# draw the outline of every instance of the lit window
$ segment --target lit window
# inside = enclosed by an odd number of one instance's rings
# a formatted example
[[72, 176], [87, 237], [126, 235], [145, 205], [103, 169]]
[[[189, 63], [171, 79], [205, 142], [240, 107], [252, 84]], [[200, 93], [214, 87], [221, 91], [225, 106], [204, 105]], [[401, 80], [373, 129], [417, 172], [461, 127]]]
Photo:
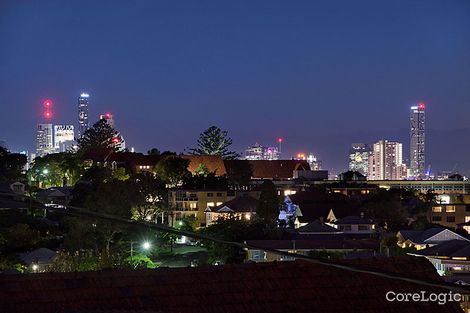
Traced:
[[207, 205], [208, 207], [212, 207], [216, 205], [215, 204], [214, 202], [208, 202]]
[[440, 206], [438, 207], [434, 207], [432, 208], [432, 212], [433, 212], [437, 213], [442, 212], [442, 207]]
[[455, 206], [446, 206], [446, 212], [455, 212]]

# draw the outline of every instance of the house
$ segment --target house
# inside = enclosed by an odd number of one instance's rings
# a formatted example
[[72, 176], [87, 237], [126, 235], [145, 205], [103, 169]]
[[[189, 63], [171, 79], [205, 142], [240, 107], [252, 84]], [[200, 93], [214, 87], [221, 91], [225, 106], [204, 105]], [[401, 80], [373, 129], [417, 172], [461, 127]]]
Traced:
[[439, 275], [446, 275], [470, 273], [470, 241], [466, 240], [453, 239], [418, 251], [416, 252], [408, 253], [409, 255], [423, 257], [430, 261], [436, 269]]
[[397, 245], [403, 248], [412, 247], [419, 250], [441, 244], [447, 241], [456, 239], [457, 240], [469, 241], [465, 238], [456, 233], [448, 229], [442, 228], [431, 228], [423, 231], [409, 230], [402, 230], [397, 233]]
[[0, 193], [1, 197], [5, 198], [16, 199], [23, 199], [22, 195], [24, 195], [25, 191], [25, 184], [15, 181], [14, 182], [10, 181], [1, 181], [0, 184]]
[[329, 224], [334, 227], [340, 231], [344, 232], [346, 234], [373, 234], [377, 231], [375, 223], [372, 219], [364, 218], [363, 214], [360, 216], [345, 216], [347, 217], [337, 219]]
[[342, 234], [345, 232], [338, 229], [327, 224], [322, 220], [316, 220], [314, 221], [309, 223], [296, 229], [296, 233], [300, 235], [337, 235]]
[[[230, 313], [248, 312], [253, 313], [297, 313], [324, 312], [333, 313], [386, 312], [414, 313], [418, 312], [437, 313], [462, 313], [458, 302], [448, 301], [442, 305], [437, 302], [411, 302], [386, 301], [386, 292], [405, 293], [449, 293], [447, 289], [418, 284], [406, 281], [302, 261], [295, 261], [178, 268], [159, 268], [152, 270], [117, 270], [65, 273], [45, 273], [34, 275], [0, 275], [0, 301], [3, 312], [14, 313], [110, 312], [138, 312], [187, 313], [194, 312], [217, 313], [221, 312]], [[420, 258], [403, 257], [398, 258], [351, 261], [345, 265], [353, 267], [391, 273], [405, 277], [439, 283], [443, 282], [429, 262]]]
[[209, 207], [205, 210], [206, 218], [206, 226], [210, 225], [220, 218], [231, 218], [249, 220], [256, 214], [256, 210], [258, 202], [258, 200], [250, 196], [242, 196], [228, 201], [217, 206], [213, 207]]
[[19, 254], [19, 257], [26, 266], [28, 272], [33, 273], [39, 273], [46, 272], [50, 269], [54, 262], [57, 257], [57, 252], [46, 248], [40, 248], [30, 252], [24, 253]]
[[72, 198], [72, 193], [73, 187], [52, 187], [41, 191], [37, 194], [37, 198], [43, 202], [44, 202], [46, 206], [57, 205], [63, 206], [68, 205]]
[[324, 236], [327, 238], [318, 238], [318, 236], [313, 239], [273, 240], [247, 240], [246, 244], [253, 247], [247, 249], [246, 261], [262, 262], [285, 261], [291, 261], [296, 259], [293, 257], [280, 255], [263, 249], [271, 249], [304, 255], [309, 255], [315, 252], [323, 252], [339, 254], [345, 256], [349, 253], [354, 252], [367, 252], [369, 257], [375, 255], [375, 252], [379, 250], [380, 242], [375, 239], [346, 239], [342, 237], [338, 237]]
[[326, 222], [332, 222], [343, 217], [355, 215], [360, 215], [361, 211], [360, 203], [351, 199], [347, 196], [340, 193], [327, 193], [321, 190], [311, 189], [313, 190], [301, 191], [289, 196], [288, 203], [292, 209], [289, 210], [290, 218], [293, 221], [296, 228], [303, 226], [310, 222], [317, 220], [322, 219]]

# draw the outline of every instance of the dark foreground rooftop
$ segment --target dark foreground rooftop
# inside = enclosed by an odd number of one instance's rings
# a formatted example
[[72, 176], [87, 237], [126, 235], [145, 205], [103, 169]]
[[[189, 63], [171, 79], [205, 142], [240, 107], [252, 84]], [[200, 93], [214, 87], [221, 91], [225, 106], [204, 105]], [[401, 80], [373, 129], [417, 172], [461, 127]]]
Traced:
[[[303, 261], [233, 265], [191, 268], [162, 268], [154, 270], [115, 270], [96, 272], [68, 273], [54, 273], [0, 276], [0, 311], [9, 313], [20, 312], [32, 312], [36, 313], [49, 312], [128, 312], [218, 312], [261, 312], [265, 313], [286, 312], [292, 313], [305, 312], [339, 312], [344, 313], [391, 312], [395, 313], [418, 312], [461, 312], [456, 302], [443, 305], [435, 303], [387, 302], [385, 295], [388, 291], [401, 292], [419, 292], [423, 290], [431, 292], [447, 291], [402, 281], [339, 269]], [[440, 281], [432, 265], [424, 258], [407, 258], [377, 259], [358, 262], [359, 267], [378, 268], [392, 272], [402, 272], [411, 277], [425, 279], [429, 281]]]

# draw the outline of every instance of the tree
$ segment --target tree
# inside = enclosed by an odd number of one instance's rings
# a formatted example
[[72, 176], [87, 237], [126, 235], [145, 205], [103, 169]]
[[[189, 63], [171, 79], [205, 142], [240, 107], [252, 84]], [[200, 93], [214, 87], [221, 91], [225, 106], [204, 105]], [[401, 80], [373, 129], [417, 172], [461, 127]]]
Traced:
[[190, 161], [176, 156], [170, 156], [161, 160], [156, 164], [155, 169], [156, 174], [171, 188], [181, 185], [187, 178], [191, 177], [191, 173], [187, 169]]
[[136, 175], [131, 178], [132, 182], [131, 186], [134, 197], [132, 208], [132, 219], [149, 221], [152, 220], [156, 220], [158, 214], [166, 210], [167, 208], [167, 190], [164, 182], [153, 174], [148, 172], [144, 172]]
[[194, 155], [219, 155], [225, 159], [235, 159], [239, 157], [239, 153], [227, 150], [232, 144], [232, 139], [228, 136], [228, 132], [224, 131], [214, 125], [209, 128], [202, 133], [201, 133], [197, 142], [197, 148], [190, 149], [190, 153]]
[[269, 225], [274, 224], [276, 221], [279, 215], [280, 202], [275, 185], [271, 180], [265, 180], [261, 186], [261, 193], [256, 212], [256, 215], [261, 218]]
[[154, 155], [159, 156], [161, 154], [159, 150], [160, 149], [154, 148], [150, 148], [152, 149], [148, 150], [147, 154], [150, 155]]
[[196, 175], [205, 176], [207, 176], [209, 173], [209, 171], [207, 167], [204, 163], [200, 163], [196, 169], [195, 172]]
[[85, 151], [92, 148], [112, 148], [116, 151], [118, 150], [114, 141], [119, 135], [119, 134], [105, 119], [101, 119], [92, 126], [92, 127], [86, 130], [83, 135], [78, 141], [78, 146], [80, 151]]
[[231, 167], [230, 165], [227, 175], [228, 180], [231, 185], [240, 187], [243, 186], [248, 186], [253, 175], [253, 170], [249, 161], [245, 160], [237, 160], [233, 162]]
[[27, 161], [27, 157], [25, 155], [16, 153], [11, 153], [4, 148], [0, 146], [0, 180], [19, 180], [22, 176], [21, 172]]

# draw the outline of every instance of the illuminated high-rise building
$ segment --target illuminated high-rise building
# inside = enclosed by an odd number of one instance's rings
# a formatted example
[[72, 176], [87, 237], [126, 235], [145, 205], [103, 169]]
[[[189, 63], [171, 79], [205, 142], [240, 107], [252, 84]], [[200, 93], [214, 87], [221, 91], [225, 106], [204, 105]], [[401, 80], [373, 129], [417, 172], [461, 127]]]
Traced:
[[410, 118], [410, 174], [412, 177], [419, 178], [424, 176], [425, 168], [425, 103], [420, 103], [417, 105], [411, 107]]
[[353, 143], [350, 150], [349, 155], [349, 170], [358, 172], [362, 174], [367, 177], [368, 176], [369, 160], [369, 156], [371, 152], [371, 149], [369, 145], [364, 143]]
[[36, 154], [41, 157], [48, 154], [53, 153], [54, 153], [53, 136], [53, 125], [48, 123], [46, 124], [38, 124], [37, 126], [36, 141]]
[[254, 143], [256, 144], [252, 146], [245, 150], [245, 159], [248, 160], [278, 160], [280, 155], [278, 147], [265, 147], [259, 144], [260, 143]]
[[400, 180], [406, 178], [406, 166], [403, 162], [402, 155], [402, 143], [394, 142], [390, 142], [386, 140], [380, 140], [379, 142], [375, 143], [369, 156], [368, 175], [368, 180]]
[[79, 121], [78, 138], [80, 138], [89, 127], [88, 115], [89, 98], [89, 94], [85, 93], [81, 93], [79, 98], [78, 99], [78, 117]]
[[72, 125], [54, 125], [54, 146], [55, 152], [65, 152], [70, 148], [73, 146], [75, 137], [74, 134], [74, 126]]

